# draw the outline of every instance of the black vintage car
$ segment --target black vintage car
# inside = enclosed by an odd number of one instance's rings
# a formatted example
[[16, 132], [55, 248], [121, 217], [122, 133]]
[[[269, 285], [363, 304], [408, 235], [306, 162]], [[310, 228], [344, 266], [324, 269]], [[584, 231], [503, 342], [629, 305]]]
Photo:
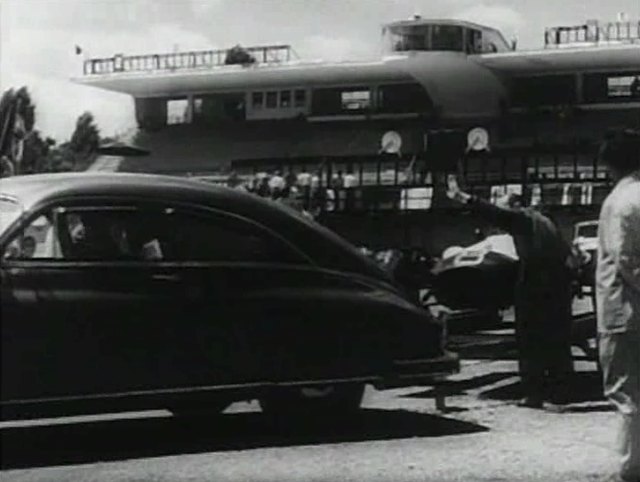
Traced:
[[219, 411], [233, 401], [258, 398], [264, 411], [280, 414], [301, 414], [311, 410], [334, 414], [359, 407], [365, 384], [387, 387], [428, 384], [459, 369], [458, 358], [444, 349], [446, 330], [382, 270], [337, 235], [289, 209], [247, 194], [197, 181], [152, 175], [75, 173], [23, 176], [0, 181], [1, 325], [1, 406], [3, 419], [165, 407], [179, 414], [202, 409]]

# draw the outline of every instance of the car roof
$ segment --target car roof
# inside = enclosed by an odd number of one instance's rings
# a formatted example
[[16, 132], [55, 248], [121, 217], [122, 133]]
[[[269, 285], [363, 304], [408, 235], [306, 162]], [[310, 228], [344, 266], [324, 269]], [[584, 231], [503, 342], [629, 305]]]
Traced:
[[70, 197], [97, 196], [131, 197], [166, 202], [186, 202], [227, 211], [256, 221], [292, 240], [322, 266], [335, 269], [345, 269], [389, 282], [391, 278], [372, 261], [364, 256], [352, 245], [330, 230], [290, 208], [273, 201], [263, 199], [247, 192], [216, 185], [204, 181], [164, 175], [129, 173], [100, 173], [78, 172], [74, 173], [52, 173], [17, 176], [1, 179], [0, 184], [0, 195], [16, 198], [21, 203], [24, 210], [29, 211], [44, 202]]
[[199, 194], [219, 196], [225, 198], [236, 198], [242, 196], [242, 193], [226, 188], [190, 179], [163, 175], [128, 173], [98, 173], [77, 172], [73, 173], [52, 173], [18, 176], [3, 179], [0, 183], [0, 193], [18, 198], [26, 209], [51, 197], [63, 197], [90, 194], [135, 195], [152, 196], [159, 193], [171, 198], [174, 193], [182, 196], [190, 194], [195, 195]]

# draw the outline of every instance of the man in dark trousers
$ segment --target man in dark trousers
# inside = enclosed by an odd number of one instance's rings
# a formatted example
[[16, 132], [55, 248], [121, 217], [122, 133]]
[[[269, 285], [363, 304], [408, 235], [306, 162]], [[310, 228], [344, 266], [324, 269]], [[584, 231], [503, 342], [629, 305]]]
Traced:
[[461, 191], [454, 175], [448, 177], [448, 197], [465, 205], [487, 221], [512, 235], [520, 262], [514, 295], [516, 322], [516, 336], [519, 355], [519, 366], [524, 396], [519, 405], [534, 408], [542, 408], [545, 401], [555, 406], [566, 403], [566, 382], [573, 369], [571, 349], [572, 301], [572, 278], [568, 263], [571, 255], [571, 249], [552, 220], [535, 209], [521, 207], [518, 195], [509, 196], [505, 207], [497, 206]]

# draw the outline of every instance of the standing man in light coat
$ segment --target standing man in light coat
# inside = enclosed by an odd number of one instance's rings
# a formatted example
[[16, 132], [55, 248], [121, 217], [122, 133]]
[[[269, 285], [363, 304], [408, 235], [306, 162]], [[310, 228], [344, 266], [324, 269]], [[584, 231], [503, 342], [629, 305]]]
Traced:
[[616, 407], [621, 415], [620, 446], [622, 457], [619, 477], [621, 481], [640, 482], [640, 247], [640, 133], [628, 130], [609, 137], [602, 146], [600, 153], [602, 159], [608, 166], [616, 185], [603, 204], [600, 215], [598, 261], [596, 277], [597, 305], [600, 357], [603, 370], [604, 393]]

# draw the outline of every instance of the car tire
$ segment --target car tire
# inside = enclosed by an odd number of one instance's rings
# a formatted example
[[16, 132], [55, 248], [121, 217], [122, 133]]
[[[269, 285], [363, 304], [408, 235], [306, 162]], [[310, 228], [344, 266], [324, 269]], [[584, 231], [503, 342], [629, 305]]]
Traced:
[[[263, 413], [280, 418], [294, 418], [299, 419], [310, 416], [326, 415], [337, 416], [352, 414], [358, 410], [361, 404], [364, 392], [364, 384], [339, 384], [308, 387], [291, 387], [277, 388], [269, 391], [258, 398]], [[310, 421], [313, 419], [305, 419]]]

